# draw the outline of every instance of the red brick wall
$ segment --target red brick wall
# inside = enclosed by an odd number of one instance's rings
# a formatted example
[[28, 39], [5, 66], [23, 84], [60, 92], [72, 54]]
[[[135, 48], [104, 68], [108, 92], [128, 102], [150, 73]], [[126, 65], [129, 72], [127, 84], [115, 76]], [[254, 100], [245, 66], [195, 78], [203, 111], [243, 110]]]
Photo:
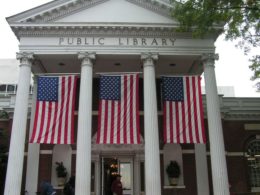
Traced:
[[52, 169], [51, 171], [52, 163], [52, 154], [40, 154], [39, 165], [39, 171], [38, 180], [38, 184], [40, 184], [40, 182], [44, 180], [47, 181], [51, 182], [51, 173]]

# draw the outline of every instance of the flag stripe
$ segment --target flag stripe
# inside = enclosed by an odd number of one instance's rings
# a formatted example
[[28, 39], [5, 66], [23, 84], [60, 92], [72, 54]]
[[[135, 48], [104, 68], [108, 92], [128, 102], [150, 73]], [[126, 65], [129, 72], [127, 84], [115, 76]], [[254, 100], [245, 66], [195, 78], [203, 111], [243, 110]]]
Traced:
[[[35, 143], [58, 144], [74, 144], [74, 121], [75, 99], [76, 86], [77, 76], [61, 76], [59, 77], [38, 77], [38, 90], [36, 106], [36, 110], [34, 120], [33, 131], [32, 135], [30, 139], [30, 143]], [[49, 95], [53, 96], [53, 93], [57, 93], [57, 99], [48, 99]], [[57, 85], [57, 90], [52, 88], [53, 84]], [[47, 90], [50, 94], [46, 93], [46, 86], [49, 87]], [[51, 83], [50, 80], [56, 81]]]
[[[202, 99], [200, 85], [200, 76], [184, 76], [181, 83], [179, 79], [178, 82], [174, 81], [175, 77], [167, 77], [167, 80], [163, 78], [163, 95], [164, 101], [163, 110], [164, 117], [163, 121], [164, 125], [164, 143], [206, 143], [205, 135]], [[172, 93], [169, 89], [173, 91], [174, 94], [170, 94]], [[184, 93], [182, 95], [177, 93]]]
[[[138, 85], [138, 75], [122, 75], [120, 76], [116, 76], [120, 78], [120, 99], [115, 98], [117, 96], [109, 91], [111, 90], [116, 90], [114, 86], [107, 88], [107, 84], [103, 83], [107, 81], [109, 82], [115, 78], [110, 78], [113, 76], [105, 76], [101, 77], [101, 85], [100, 93], [103, 94], [99, 97], [105, 98], [100, 100], [100, 102], [104, 102], [99, 104], [99, 114], [97, 139], [97, 143], [102, 144], [136, 144], [140, 143], [139, 115], [138, 104]], [[106, 99], [106, 93], [108, 90], [109, 92], [109, 98], [113, 97], [114, 99]], [[105, 106], [109, 101], [111, 106]], [[102, 86], [106, 88], [102, 90]], [[102, 78], [104, 77], [111, 77], [109, 78]]]

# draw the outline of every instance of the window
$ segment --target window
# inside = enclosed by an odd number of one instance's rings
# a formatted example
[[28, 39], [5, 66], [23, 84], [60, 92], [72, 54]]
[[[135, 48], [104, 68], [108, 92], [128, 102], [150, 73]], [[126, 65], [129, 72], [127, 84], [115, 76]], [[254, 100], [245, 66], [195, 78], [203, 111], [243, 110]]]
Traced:
[[7, 85], [4, 84], [0, 85], [0, 92], [6, 92], [6, 86]]
[[247, 157], [247, 161], [249, 173], [250, 184], [251, 188], [259, 188], [260, 186], [260, 140], [255, 139], [255, 140], [250, 141], [247, 147], [246, 155]]
[[4, 131], [4, 129], [2, 128], [0, 128], [0, 136], [2, 136]]
[[16, 89], [15, 85], [8, 85], [7, 87], [7, 91], [10, 93], [15, 93], [15, 87]]

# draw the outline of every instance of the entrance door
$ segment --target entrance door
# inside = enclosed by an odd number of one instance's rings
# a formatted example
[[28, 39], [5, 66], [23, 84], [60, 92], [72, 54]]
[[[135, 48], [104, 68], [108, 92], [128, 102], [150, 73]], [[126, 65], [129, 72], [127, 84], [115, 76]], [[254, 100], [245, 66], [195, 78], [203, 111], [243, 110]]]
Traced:
[[132, 158], [119, 158], [121, 157], [115, 158], [103, 157], [102, 160], [101, 178], [102, 180], [101, 182], [102, 186], [101, 195], [112, 195], [111, 186], [111, 185], [113, 181], [116, 177], [119, 173], [122, 177], [121, 176], [121, 180], [123, 187], [123, 195], [133, 195], [133, 162]]

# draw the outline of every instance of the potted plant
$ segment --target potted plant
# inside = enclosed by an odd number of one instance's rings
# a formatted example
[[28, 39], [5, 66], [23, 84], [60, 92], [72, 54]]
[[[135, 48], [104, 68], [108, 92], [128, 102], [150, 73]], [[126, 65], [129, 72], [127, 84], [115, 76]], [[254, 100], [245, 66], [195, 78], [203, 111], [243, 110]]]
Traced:
[[166, 171], [168, 175], [169, 180], [169, 184], [175, 186], [178, 184], [178, 179], [180, 175], [180, 167], [178, 163], [176, 162], [178, 161], [170, 161], [169, 165], [167, 166]]
[[67, 171], [63, 164], [63, 162], [56, 162], [56, 171], [58, 180], [58, 184], [59, 186], [63, 186], [65, 184], [67, 176]]

